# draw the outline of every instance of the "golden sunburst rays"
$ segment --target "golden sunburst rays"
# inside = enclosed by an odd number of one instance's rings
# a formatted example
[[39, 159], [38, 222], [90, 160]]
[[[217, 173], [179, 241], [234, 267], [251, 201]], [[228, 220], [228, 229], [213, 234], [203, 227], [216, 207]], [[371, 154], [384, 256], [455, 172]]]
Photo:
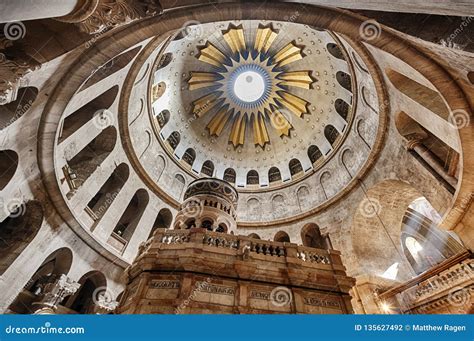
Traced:
[[[211, 70], [207, 71], [191, 72], [191, 76], [188, 80], [189, 90], [200, 90], [203, 95], [192, 103], [192, 113], [199, 118], [207, 114], [212, 115], [206, 127], [211, 135], [221, 136], [226, 126], [230, 124], [229, 142], [235, 147], [246, 143], [246, 128], [251, 127], [253, 131], [253, 141], [256, 146], [264, 147], [270, 140], [267, 126], [273, 127], [278, 136], [289, 136], [292, 127], [290, 114], [299, 118], [308, 113], [309, 102], [293, 93], [291, 88], [311, 89], [315, 79], [311, 76], [311, 72], [302, 70], [296, 71], [288, 70], [288, 65], [304, 58], [303, 48], [291, 42], [272, 54], [273, 45], [279, 33], [270, 26], [259, 26], [253, 43], [246, 43], [243, 26], [229, 25], [228, 29], [222, 32], [223, 39], [232, 53], [223, 52], [208, 40], [196, 57], [202, 62], [210, 65]], [[247, 83], [240, 78], [243, 74], [248, 82], [256, 82], [246, 90]], [[252, 76], [258, 79], [252, 81]]]

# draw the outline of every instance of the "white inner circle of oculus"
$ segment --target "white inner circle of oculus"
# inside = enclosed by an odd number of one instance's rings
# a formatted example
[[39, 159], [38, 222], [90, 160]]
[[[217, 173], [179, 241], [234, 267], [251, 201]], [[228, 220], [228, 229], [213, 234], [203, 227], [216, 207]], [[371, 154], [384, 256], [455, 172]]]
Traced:
[[241, 101], [249, 103], [254, 102], [260, 99], [264, 94], [266, 90], [266, 83], [263, 76], [259, 72], [253, 71], [242, 71], [236, 75], [233, 85], [233, 91], [236, 97]]

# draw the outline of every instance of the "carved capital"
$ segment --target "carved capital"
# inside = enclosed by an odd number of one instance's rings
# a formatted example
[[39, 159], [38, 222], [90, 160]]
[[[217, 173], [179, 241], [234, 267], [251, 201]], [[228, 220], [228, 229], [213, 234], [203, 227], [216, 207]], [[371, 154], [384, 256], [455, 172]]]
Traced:
[[68, 277], [63, 274], [59, 278], [56, 276], [51, 276], [48, 282], [44, 284], [43, 289], [43, 296], [40, 302], [33, 303], [40, 307], [37, 311], [38, 314], [47, 314], [50, 310], [54, 311], [56, 307], [65, 297], [73, 294], [79, 289], [80, 285], [79, 283], [73, 281]]
[[56, 20], [64, 22], [74, 23], [79, 26], [81, 31], [91, 34], [101, 33], [116, 26], [121, 25], [134, 20], [151, 16], [161, 13], [162, 10], [158, 0], [84, 0], [82, 6], [79, 7], [78, 10], [67, 16], [56, 18]]
[[[14, 59], [10, 59], [4, 54], [0, 52], [0, 105], [8, 104], [16, 99], [18, 89], [25, 85], [24, 76], [29, 73], [40, 68], [40, 64], [31, 58], [21, 57], [15, 57]], [[12, 44], [5, 43], [2, 38], [0, 41], [0, 48], [10, 47]]]

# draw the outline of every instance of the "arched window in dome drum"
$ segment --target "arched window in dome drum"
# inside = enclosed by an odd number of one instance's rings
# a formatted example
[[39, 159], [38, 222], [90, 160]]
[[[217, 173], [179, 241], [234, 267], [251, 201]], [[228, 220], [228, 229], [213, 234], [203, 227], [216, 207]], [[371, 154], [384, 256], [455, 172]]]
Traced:
[[188, 148], [183, 155], [182, 160], [190, 166], [192, 167], [196, 157], [196, 154], [193, 148]]
[[333, 43], [328, 43], [326, 46], [327, 49], [330, 54], [336, 58], [342, 60], [346, 61], [345, 60], [344, 56], [340, 48], [337, 44]]
[[99, 271], [93, 270], [83, 275], [78, 282], [81, 285], [79, 290], [65, 302], [65, 306], [76, 312], [80, 314], [94, 314], [97, 307], [95, 295], [100, 295], [100, 291], [98, 292], [99, 288], [103, 289], [105, 293], [107, 286], [107, 280], [104, 274]]
[[13, 123], [29, 111], [37, 97], [38, 93], [38, 89], [34, 87], [25, 87], [19, 89], [17, 95], [16, 100], [7, 104], [0, 105], [0, 130], [4, 129]]
[[163, 128], [168, 122], [170, 118], [170, 112], [167, 110], [162, 110], [157, 116], [156, 114], [156, 118], [158, 122], [160, 128]]
[[166, 140], [172, 149], [174, 151], [180, 142], [180, 133], [176, 131], [175, 131], [170, 134], [170, 135]]
[[218, 232], [222, 233], [226, 233], [228, 229], [227, 230], [227, 226], [223, 223], [220, 223], [216, 229], [215, 231]]
[[282, 179], [280, 171], [277, 167], [271, 167], [269, 170], [268, 174], [269, 182], [271, 183], [281, 181]]
[[213, 221], [209, 219], [204, 219], [206, 220], [203, 220], [201, 224], [201, 228], [204, 228], [210, 231], [212, 231], [213, 227]]
[[339, 98], [335, 102], [335, 108], [337, 113], [347, 122], [348, 114], [349, 116], [349, 111], [350, 107], [348, 103], [343, 100]]
[[153, 235], [156, 229], [161, 228], [163, 229], [170, 228], [171, 223], [173, 218], [170, 210], [166, 208], [162, 208], [159, 212], [155, 220], [152, 228], [148, 237], [149, 240]]
[[159, 61], [156, 65], [155, 70], [156, 71], [165, 67], [169, 65], [173, 58], [173, 56], [171, 52], [169, 52], [162, 55]]
[[291, 176], [293, 176], [303, 172], [303, 168], [300, 161], [297, 159], [291, 159], [289, 163], [289, 167]]
[[133, 196], [114, 229], [108, 240], [108, 243], [120, 252], [124, 251], [127, 245], [135, 231], [148, 204], [149, 200], [149, 193], [144, 189], [139, 189]]
[[301, 237], [303, 245], [309, 247], [321, 249], [328, 249], [327, 244], [324, 237], [320, 234], [320, 229], [317, 224], [311, 223], [304, 226], [301, 232]]
[[214, 172], [214, 165], [212, 161], [208, 160], [204, 162], [201, 171], [201, 173], [210, 177], [212, 177]]
[[0, 153], [0, 190], [2, 190], [8, 185], [10, 181], [13, 177], [16, 172], [18, 165], [18, 155], [15, 151], [11, 150], [1, 150]]
[[334, 147], [340, 136], [339, 132], [337, 130], [334, 126], [330, 125], [327, 125], [324, 130], [324, 134], [329, 143]]
[[320, 150], [317, 146], [313, 145], [311, 145], [308, 149], [308, 156], [313, 165], [315, 163], [323, 157], [323, 156]]
[[352, 92], [351, 83], [351, 79], [350, 75], [342, 71], [338, 71], [336, 74], [336, 79], [341, 86], [350, 92]]
[[250, 170], [247, 174], [247, 185], [258, 185], [259, 183], [259, 176], [258, 172], [254, 170]]
[[230, 183], [235, 184], [236, 180], [236, 174], [235, 170], [231, 168], [227, 168], [224, 172], [223, 180], [224, 180]]

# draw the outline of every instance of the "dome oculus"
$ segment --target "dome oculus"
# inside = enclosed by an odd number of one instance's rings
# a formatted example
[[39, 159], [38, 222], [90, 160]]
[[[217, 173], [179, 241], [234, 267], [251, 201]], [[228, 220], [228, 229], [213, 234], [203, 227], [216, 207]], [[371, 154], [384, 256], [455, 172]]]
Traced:
[[301, 48], [291, 42], [272, 55], [269, 51], [278, 33], [270, 26], [260, 26], [257, 31], [253, 46], [247, 46], [242, 26], [237, 27], [230, 25], [226, 31], [222, 31], [222, 36], [232, 52], [223, 52], [208, 41], [201, 49], [197, 58], [209, 66], [209, 71], [192, 72], [188, 84], [190, 90], [203, 89], [208, 89], [207, 93], [192, 103], [192, 113], [198, 117], [208, 114], [213, 115], [206, 127], [211, 135], [220, 136], [227, 122], [232, 120], [232, 126], [228, 141], [236, 147], [245, 143], [247, 125], [251, 125], [253, 129], [254, 144], [264, 147], [270, 140], [267, 128], [268, 122], [275, 129], [280, 137], [289, 135], [292, 124], [292, 114], [300, 118], [305, 114], [309, 113], [308, 107], [310, 103], [302, 98], [292, 93], [291, 89], [297, 87], [305, 89], [310, 89], [314, 81], [310, 71], [290, 71], [288, 65], [305, 57]]

